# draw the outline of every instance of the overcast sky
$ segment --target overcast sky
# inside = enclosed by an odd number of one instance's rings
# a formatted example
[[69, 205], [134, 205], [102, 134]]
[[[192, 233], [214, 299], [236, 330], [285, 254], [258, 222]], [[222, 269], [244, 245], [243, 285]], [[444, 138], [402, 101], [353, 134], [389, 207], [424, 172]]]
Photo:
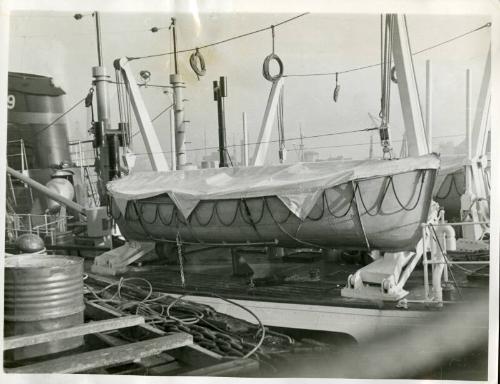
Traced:
[[[250, 142], [256, 141], [271, 84], [262, 77], [262, 61], [271, 51], [271, 32], [265, 32], [202, 50], [208, 72], [199, 82], [189, 66], [189, 54], [179, 55], [180, 71], [188, 85], [184, 96], [189, 100], [186, 107], [188, 149], [203, 147], [205, 134], [208, 147], [217, 146], [217, 113], [212, 91], [212, 81], [227, 75], [229, 96], [226, 100], [227, 144], [239, 144], [242, 134], [242, 111], [247, 113]], [[66, 107], [85, 96], [91, 84], [91, 67], [97, 64], [94, 22], [90, 15], [76, 22], [71, 13], [12, 12], [11, 17], [11, 42], [9, 70], [48, 75], [66, 91]], [[276, 53], [283, 59], [286, 74], [328, 72], [335, 72], [378, 62], [380, 57], [380, 15], [310, 14], [276, 29]], [[114, 79], [113, 59], [125, 56], [139, 56], [172, 50], [168, 28], [152, 34], [149, 30], [152, 26], [167, 27], [173, 15], [177, 18], [179, 49], [191, 48], [275, 24], [294, 15], [281, 14], [117, 14], [103, 13], [101, 17], [105, 64]], [[285, 82], [285, 137], [298, 137], [300, 124], [305, 136], [371, 127], [370, 113], [377, 115], [380, 108], [380, 67], [339, 75], [341, 89], [338, 103], [332, 102], [335, 76], [321, 77], [287, 78]], [[425, 61], [430, 58], [433, 69], [433, 118], [434, 136], [451, 136], [433, 141], [435, 150], [441, 140], [457, 142], [463, 141], [465, 113], [465, 70], [471, 68], [473, 107], [476, 101], [490, 39], [490, 29], [487, 28], [451, 43], [415, 56], [414, 61], [421, 97], [425, 96]], [[490, 22], [489, 17], [471, 16], [428, 16], [410, 15], [407, 19], [413, 52], [417, 51]], [[341, 155], [354, 158], [365, 158], [368, 154], [369, 132], [306, 140], [304, 148], [318, 151], [323, 158]], [[152, 73], [151, 83], [167, 84], [174, 65], [170, 56], [132, 62], [136, 74], [145, 68]], [[71, 139], [87, 139], [88, 117], [83, 105], [68, 115]], [[161, 89], [151, 87], [141, 90], [150, 114], [154, 116], [169, 104], [168, 96], [163, 94]], [[392, 140], [401, 140], [403, 129], [397, 86], [393, 84], [391, 119]], [[169, 119], [167, 113], [154, 122], [164, 150], [169, 151]], [[118, 122], [115, 88], [110, 86], [113, 122]], [[200, 162], [204, 150], [188, 152], [188, 161]], [[294, 148], [298, 141], [290, 141], [286, 144], [291, 162], [296, 160]], [[275, 163], [278, 159], [276, 146], [271, 146], [267, 161]], [[136, 153], [144, 153], [144, 147], [140, 139], [134, 143]], [[374, 135], [376, 156], [380, 154], [377, 135]], [[395, 149], [399, 151], [400, 143], [395, 141]], [[275, 128], [273, 138], [278, 136]]]

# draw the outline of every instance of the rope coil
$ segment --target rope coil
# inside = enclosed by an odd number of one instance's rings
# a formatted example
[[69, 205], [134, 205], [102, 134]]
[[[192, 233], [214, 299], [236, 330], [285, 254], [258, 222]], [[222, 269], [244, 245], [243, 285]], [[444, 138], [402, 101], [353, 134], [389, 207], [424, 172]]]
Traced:
[[[96, 289], [87, 283], [83, 286], [87, 302], [103, 304], [117, 310], [123, 314], [133, 314], [143, 316], [147, 324], [166, 332], [184, 332], [192, 335], [195, 342], [200, 345], [227, 358], [252, 358], [260, 359], [262, 354], [261, 347], [268, 335], [281, 338], [291, 346], [295, 341], [287, 335], [267, 329], [256, 314], [244, 306], [231, 300], [211, 292], [203, 292], [203, 295], [210, 296], [236, 306], [247, 312], [256, 320], [256, 324], [245, 322], [248, 328], [245, 333], [239, 333], [218, 327], [218, 313], [211, 307], [186, 300], [185, 296], [201, 293], [184, 291], [182, 295], [175, 297], [162, 292], [155, 291], [150, 281], [143, 278], [122, 278], [118, 281], [111, 283], [101, 289]], [[137, 341], [137, 338], [127, 334], [120, 334], [121, 337], [131, 341]], [[133, 285], [131, 281], [137, 282]]]

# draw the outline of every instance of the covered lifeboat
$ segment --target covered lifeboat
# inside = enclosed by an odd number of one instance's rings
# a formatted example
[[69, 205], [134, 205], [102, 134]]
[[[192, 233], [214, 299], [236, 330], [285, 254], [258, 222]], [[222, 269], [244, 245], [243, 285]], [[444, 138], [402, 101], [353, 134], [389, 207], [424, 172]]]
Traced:
[[285, 247], [309, 247], [371, 250], [413, 250], [421, 235], [421, 223], [426, 221], [431, 201], [437, 171], [440, 165], [439, 157], [434, 154], [419, 157], [389, 160], [300, 163], [259, 167], [245, 167], [136, 173], [108, 183], [108, 192], [111, 198], [111, 211], [123, 235], [129, 240], [213, 244], [273, 244]]

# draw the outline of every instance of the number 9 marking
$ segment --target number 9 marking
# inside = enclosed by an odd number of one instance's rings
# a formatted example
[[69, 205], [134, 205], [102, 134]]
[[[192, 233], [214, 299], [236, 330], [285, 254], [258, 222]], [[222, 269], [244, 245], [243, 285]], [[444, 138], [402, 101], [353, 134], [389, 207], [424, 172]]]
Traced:
[[8, 109], [14, 109], [16, 101], [15, 96], [13, 95], [8, 95], [7, 105]]

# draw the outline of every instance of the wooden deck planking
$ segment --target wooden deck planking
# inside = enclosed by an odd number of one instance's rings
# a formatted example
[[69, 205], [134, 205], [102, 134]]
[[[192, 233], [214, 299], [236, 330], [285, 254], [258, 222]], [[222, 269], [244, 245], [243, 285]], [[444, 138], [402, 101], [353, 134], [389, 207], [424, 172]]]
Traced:
[[119, 364], [130, 362], [158, 354], [165, 351], [174, 349], [193, 344], [192, 336], [184, 333], [177, 333], [170, 335], [133, 343], [126, 344], [119, 346], [101, 349], [63, 357], [51, 360], [11, 369], [6, 370], [7, 373], [76, 373], [98, 368], [103, 367], [107, 367]]
[[[251, 257], [245, 257], [255, 271], [253, 287], [249, 285], [250, 277], [233, 277], [230, 259], [221, 257], [217, 260], [199, 257], [184, 265], [186, 285], [182, 287], [178, 269], [176, 265], [152, 264], [138, 268], [132, 267], [123, 277], [140, 277], [149, 280], [156, 291], [181, 294], [188, 292], [194, 295], [207, 296], [214, 293], [233, 299], [341, 307], [391, 310], [396, 309], [396, 302], [379, 302], [341, 297], [340, 291], [346, 284], [348, 276], [362, 266], [357, 264], [320, 261], [306, 262], [282, 261], [258, 255]], [[406, 298], [410, 300], [422, 300], [424, 296], [423, 271], [421, 267], [417, 267], [404, 287], [411, 292]], [[464, 297], [473, 299], [477, 294], [487, 292], [487, 286], [468, 281], [463, 273], [456, 271], [454, 273]], [[320, 269], [320, 279], [316, 281], [307, 281], [308, 272], [315, 269]], [[428, 305], [413, 303], [411, 308], [429, 312]], [[305, 277], [304, 281], [293, 281], [288, 278], [295, 276]]]
[[62, 329], [55, 330], [42, 333], [32, 334], [25, 334], [17, 336], [8, 337], [4, 339], [3, 349], [7, 350], [34, 345], [46, 342], [50, 342], [77, 336], [81, 336], [93, 333], [97, 333], [117, 329], [135, 326], [142, 324], [144, 324], [144, 319], [142, 316], [132, 315], [113, 319], [98, 321], [94, 321]]

